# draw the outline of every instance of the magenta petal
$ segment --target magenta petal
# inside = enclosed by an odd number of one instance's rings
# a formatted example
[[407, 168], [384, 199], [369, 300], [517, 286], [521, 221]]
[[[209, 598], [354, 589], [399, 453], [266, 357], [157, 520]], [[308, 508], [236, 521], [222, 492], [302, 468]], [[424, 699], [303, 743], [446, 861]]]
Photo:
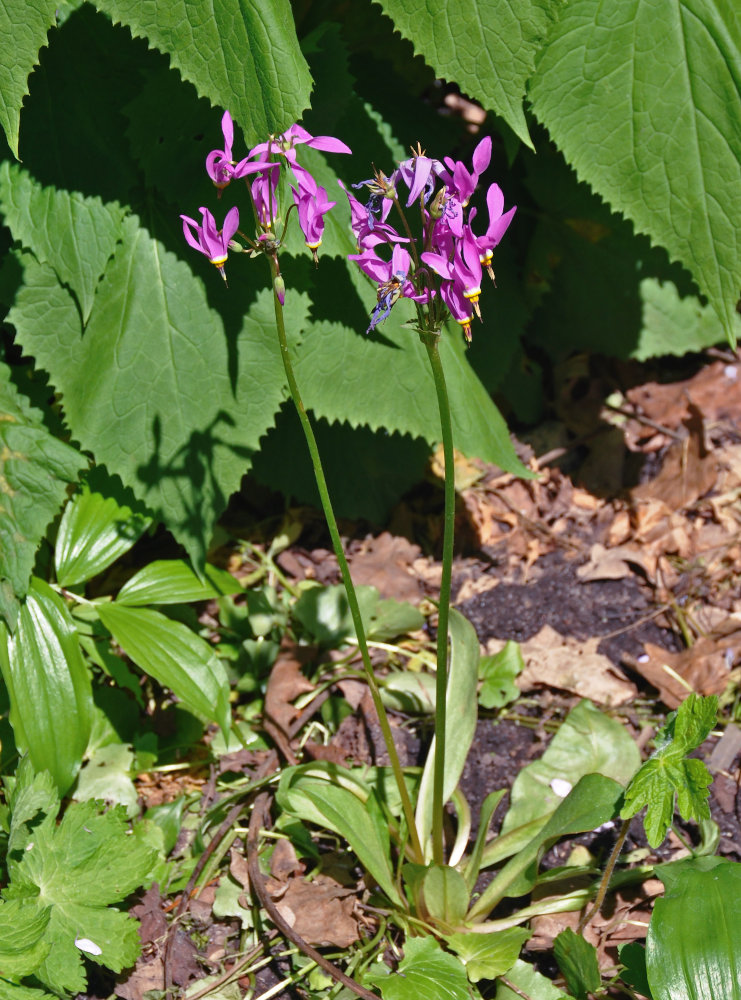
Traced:
[[499, 185], [495, 183], [489, 187], [486, 198], [490, 223], [492, 223], [501, 216], [504, 205], [504, 196]]
[[486, 241], [490, 248], [495, 247], [500, 241], [509, 226], [516, 211], [516, 205], [499, 218], [494, 225], [490, 225], [486, 235]]
[[489, 165], [491, 159], [492, 149], [492, 138], [487, 136], [479, 142], [473, 154], [472, 162], [475, 173], [479, 175], [483, 173]]
[[230, 209], [225, 218], [222, 234], [223, 246], [225, 251], [228, 243], [232, 238], [237, 230], [239, 225], [239, 211], [237, 205]]
[[185, 239], [192, 248], [200, 252], [204, 252], [203, 248], [199, 240], [196, 239], [191, 231], [191, 227], [195, 228], [196, 232], [200, 232], [200, 225], [193, 219], [184, 215], [180, 216], [183, 221], [183, 231]]
[[431, 252], [426, 252], [421, 255], [421, 260], [434, 270], [440, 276], [450, 280], [454, 277], [454, 269], [450, 262], [444, 257], [438, 254]]
[[327, 152], [351, 154], [351, 149], [342, 141], [333, 137], [327, 136], [318, 136], [304, 140], [310, 147], [318, 150]]
[[225, 158], [231, 161], [232, 155], [232, 149], [234, 133], [233, 125], [233, 121], [229, 112], [226, 110], [222, 118], [222, 131], [224, 136], [225, 146]]

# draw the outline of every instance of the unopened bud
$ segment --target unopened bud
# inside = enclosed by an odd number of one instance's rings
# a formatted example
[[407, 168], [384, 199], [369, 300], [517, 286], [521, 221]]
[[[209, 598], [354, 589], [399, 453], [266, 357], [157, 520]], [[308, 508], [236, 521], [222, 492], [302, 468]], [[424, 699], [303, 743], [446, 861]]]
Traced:
[[285, 296], [285, 282], [281, 275], [277, 275], [274, 280], [273, 284], [274, 288], [274, 292], [280, 303], [282, 306], [284, 304]]
[[439, 190], [430, 204], [429, 209], [429, 213], [432, 218], [436, 220], [442, 217], [444, 210], [445, 188]]

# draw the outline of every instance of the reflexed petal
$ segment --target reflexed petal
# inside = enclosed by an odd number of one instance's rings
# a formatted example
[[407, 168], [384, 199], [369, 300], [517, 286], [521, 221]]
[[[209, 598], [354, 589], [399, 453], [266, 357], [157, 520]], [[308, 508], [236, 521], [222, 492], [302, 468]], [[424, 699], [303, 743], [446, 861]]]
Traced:
[[239, 212], [236, 205], [230, 209], [225, 218], [224, 224], [221, 236], [224, 251], [239, 227]]
[[492, 142], [491, 137], [487, 136], [480, 141], [474, 151], [472, 159], [473, 168], [476, 175], [476, 179], [487, 169], [491, 161], [492, 147]]

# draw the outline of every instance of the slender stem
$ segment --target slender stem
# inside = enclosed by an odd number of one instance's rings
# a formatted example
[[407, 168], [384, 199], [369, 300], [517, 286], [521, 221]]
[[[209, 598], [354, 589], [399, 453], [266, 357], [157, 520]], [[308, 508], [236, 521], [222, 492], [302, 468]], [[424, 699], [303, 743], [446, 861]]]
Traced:
[[614, 869], [627, 835], [631, 820], [624, 820], [617, 839], [609, 858], [592, 907], [584, 913], [577, 928], [577, 933], [583, 933], [586, 926], [602, 907]]
[[452, 422], [444, 372], [438, 348], [438, 335], [422, 334], [421, 338], [427, 350], [434, 378], [441, 424], [445, 471], [444, 490], [444, 524], [441, 583], [438, 617], [435, 725], [435, 747], [433, 781], [432, 832], [433, 859], [438, 864], [443, 864], [443, 800], [444, 770], [446, 747], [446, 707], [448, 664], [448, 628], [451, 587], [455, 512], [455, 477]]
[[[276, 325], [284, 368], [289, 387], [309, 450], [321, 503], [344, 585], [368, 685], [401, 799], [414, 855], [422, 864], [423, 854], [414, 817], [414, 813], [388, 719], [370, 659], [366, 637], [356, 593], [347, 562], [330, 498], [315, 436], [296, 381], [288, 347], [282, 305], [274, 294]], [[277, 259], [269, 255], [272, 276], [274, 281], [278, 273]]]

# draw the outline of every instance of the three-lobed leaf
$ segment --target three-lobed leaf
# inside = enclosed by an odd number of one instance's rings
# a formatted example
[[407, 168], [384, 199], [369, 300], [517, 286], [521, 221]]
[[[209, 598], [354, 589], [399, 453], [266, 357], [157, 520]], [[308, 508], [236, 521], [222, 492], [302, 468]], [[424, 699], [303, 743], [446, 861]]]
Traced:
[[673, 819], [675, 796], [680, 813], [684, 819], [709, 819], [708, 790], [712, 777], [702, 760], [688, 759], [686, 755], [702, 743], [714, 725], [717, 711], [717, 696], [702, 698], [691, 694], [680, 706], [676, 714], [657, 736], [658, 748], [634, 776], [627, 790], [621, 816], [624, 820], [637, 814], [643, 807], [647, 807], [644, 824], [649, 845], [656, 848], [662, 842]]
[[465, 970], [459, 959], [443, 950], [432, 936], [408, 937], [404, 945], [404, 957], [399, 966], [397, 974], [373, 973], [366, 974], [365, 980], [379, 987], [384, 1000], [418, 1000], [423, 997], [427, 1000], [469, 1000], [469, 987]]

